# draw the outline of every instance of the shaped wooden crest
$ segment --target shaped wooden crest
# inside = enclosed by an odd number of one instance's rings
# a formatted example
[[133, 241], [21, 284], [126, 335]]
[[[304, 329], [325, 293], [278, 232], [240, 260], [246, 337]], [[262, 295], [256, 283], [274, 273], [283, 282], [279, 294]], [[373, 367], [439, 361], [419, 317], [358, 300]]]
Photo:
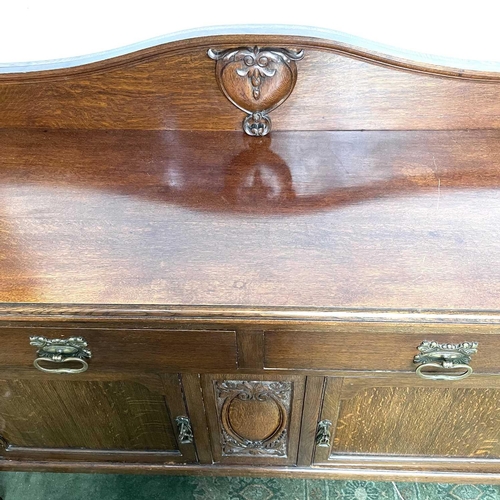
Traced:
[[293, 90], [297, 77], [297, 67], [295, 62], [303, 58], [303, 50], [295, 51], [287, 49], [269, 48], [248, 48], [244, 47], [219, 51], [211, 48], [208, 52], [208, 56], [216, 61], [216, 76], [219, 86], [226, 97], [238, 108], [247, 113], [247, 117], [243, 120], [243, 130], [250, 136], [265, 136], [271, 131], [271, 120], [268, 114], [282, 104], [289, 96]]

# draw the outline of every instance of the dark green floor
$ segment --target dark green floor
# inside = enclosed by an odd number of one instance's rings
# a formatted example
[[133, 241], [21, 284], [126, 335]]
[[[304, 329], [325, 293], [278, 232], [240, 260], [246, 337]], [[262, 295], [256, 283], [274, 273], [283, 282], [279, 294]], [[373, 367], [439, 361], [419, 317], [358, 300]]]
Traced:
[[36, 473], [5, 473], [0, 473], [0, 496], [5, 500], [218, 500], [376, 500], [380, 499], [403, 500], [500, 500], [500, 486], [397, 483], [385, 482], [344, 481], [234, 478], [218, 477], [192, 477], [84, 474]]

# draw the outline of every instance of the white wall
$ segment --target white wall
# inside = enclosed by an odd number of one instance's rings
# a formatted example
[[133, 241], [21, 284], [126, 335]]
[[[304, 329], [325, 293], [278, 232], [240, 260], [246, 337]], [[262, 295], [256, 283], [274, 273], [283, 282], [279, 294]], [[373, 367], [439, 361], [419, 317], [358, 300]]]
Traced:
[[124, 46], [177, 31], [206, 26], [244, 24], [285, 24], [313, 26], [341, 31], [379, 42], [413, 51], [463, 59], [500, 61], [500, 40], [499, 17], [496, 6], [498, 2], [483, 0], [468, 2], [444, 0], [365, 0], [361, 1], [309, 0], [301, 2], [286, 0], [247, 1], [223, 0], [202, 1], [170, 0], [0, 0], [0, 63], [7, 63], [56, 59], [90, 54]]

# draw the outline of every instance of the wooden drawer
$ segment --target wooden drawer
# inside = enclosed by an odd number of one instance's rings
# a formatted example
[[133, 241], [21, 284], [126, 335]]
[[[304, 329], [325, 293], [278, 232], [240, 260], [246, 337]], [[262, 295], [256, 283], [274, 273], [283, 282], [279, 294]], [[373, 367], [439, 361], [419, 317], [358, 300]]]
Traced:
[[323, 370], [414, 371], [417, 365], [413, 363], [414, 356], [420, 353], [417, 348], [424, 340], [448, 343], [478, 342], [478, 351], [472, 357], [471, 365], [475, 372], [492, 373], [500, 372], [500, 327], [496, 325], [454, 325], [378, 324], [374, 323], [356, 324], [340, 323], [324, 327], [265, 331], [264, 339], [265, 357], [264, 368]]
[[30, 336], [42, 336], [49, 339], [60, 338], [66, 339], [71, 337], [80, 336], [84, 337], [92, 354], [89, 364], [89, 372], [93, 370], [153, 370], [170, 371], [191, 370], [198, 371], [219, 369], [223, 367], [231, 370], [237, 367], [236, 335], [234, 331], [206, 330], [101, 329], [87, 328], [69, 329], [51, 328], [0, 328], [0, 340], [2, 347], [0, 351], [0, 367], [32, 367], [38, 349], [30, 344]]

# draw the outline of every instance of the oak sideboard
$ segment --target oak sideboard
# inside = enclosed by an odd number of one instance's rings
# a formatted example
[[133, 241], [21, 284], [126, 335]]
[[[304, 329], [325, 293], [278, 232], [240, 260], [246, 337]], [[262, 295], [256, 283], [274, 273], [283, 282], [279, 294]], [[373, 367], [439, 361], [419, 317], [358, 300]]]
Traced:
[[222, 35], [178, 40], [92, 63], [57, 69], [0, 74], [0, 470], [95, 471], [259, 475], [496, 482], [500, 473], [500, 73], [444, 66], [384, 54], [338, 41], [302, 36], [268, 35]]

